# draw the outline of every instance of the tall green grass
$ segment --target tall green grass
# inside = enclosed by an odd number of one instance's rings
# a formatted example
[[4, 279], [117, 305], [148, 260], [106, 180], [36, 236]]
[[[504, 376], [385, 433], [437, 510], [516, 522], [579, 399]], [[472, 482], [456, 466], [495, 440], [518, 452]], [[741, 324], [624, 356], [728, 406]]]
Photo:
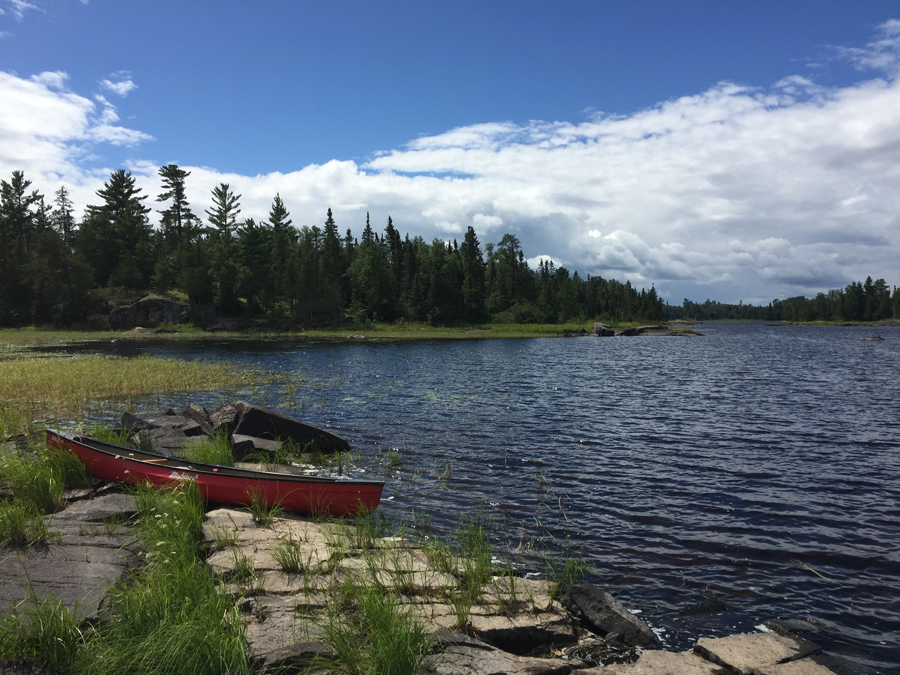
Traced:
[[101, 627], [89, 646], [90, 662], [84, 664], [84, 672], [93, 675], [128, 673], [137, 675], [178, 674], [218, 675], [227, 671], [242, 673], [249, 672], [250, 664], [245, 648], [243, 629], [233, 602], [217, 591], [216, 585], [199, 555], [204, 504], [195, 486], [189, 485], [180, 491], [168, 492], [141, 487], [135, 493], [140, 513], [138, 535], [145, 553], [145, 564], [129, 581], [114, 589], [112, 619]]
[[30, 586], [28, 590], [29, 601], [22, 609], [16, 608], [0, 625], [0, 660], [23, 661], [53, 669], [61, 673], [77, 672], [79, 663], [82, 659], [85, 645], [85, 637], [81, 630], [76, 611], [68, 608], [60, 601], [51, 596], [37, 597]]
[[428, 632], [407, 607], [401, 604], [396, 596], [389, 593], [379, 584], [367, 583], [356, 577], [349, 576], [330, 600], [327, 609], [327, 617], [322, 625], [336, 654], [329, 664], [349, 675], [413, 675], [428, 654], [430, 645]]

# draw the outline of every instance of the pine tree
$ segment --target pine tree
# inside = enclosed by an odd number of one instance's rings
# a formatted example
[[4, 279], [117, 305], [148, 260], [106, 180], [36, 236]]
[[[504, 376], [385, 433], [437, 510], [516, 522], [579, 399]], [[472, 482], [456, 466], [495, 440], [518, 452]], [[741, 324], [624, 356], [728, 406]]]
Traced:
[[107, 284], [138, 288], [145, 286], [153, 271], [154, 263], [152, 240], [152, 229], [147, 218], [150, 209], [142, 204], [146, 198], [136, 186], [134, 177], [126, 170], [117, 170], [96, 194], [104, 201], [101, 206], [89, 206], [76, 238], [76, 246], [93, 271], [95, 283], [102, 286]]
[[240, 308], [237, 292], [238, 278], [239, 274], [236, 259], [236, 249], [234, 242], [237, 215], [241, 212], [239, 199], [242, 195], [235, 195], [228, 184], [223, 183], [212, 190], [212, 208], [205, 211], [209, 222], [215, 228], [212, 232], [213, 256], [213, 265], [211, 273], [215, 302], [219, 309], [228, 314], [238, 312]]
[[269, 237], [270, 249], [269, 292], [270, 306], [283, 302], [287, 303], [289, 311], [293, 314], [295, 297], [297, 286], [296, 231], [293, 227], [289, 214], [282, 201], [280, 195], [276, 194], [269, 214], [270, 233]]
[[55, 194], [55, 201], [56, 207], [53, 212], [51, 217], [54, 227], [59, 234], [65, 246], [71, 247], [74, 239], [75, 231], [75, 221], [73, 213], [73, 205], [69, 197], [69, 194], [65, 186], [61, 186]]
[[463, 243], [460, 249], [463, 271], [462, 295], [466, 320], [477, 323], [485, 320], [485, 265], [479, 243], [474, 229], [469, 225]]
[[172, 251], [184, 244], [194, 241], [199, 234], [199, 229], [196, 216], [192, 212], [186, 199], [185, 180], [190, 173], [183, 170], [173, 163], [159, 168], [158, 174], [162, 177], [164, 191], [157, 196], [157, 202], [171, 202], [167, 209], [160, 211], [161, 217], [160, 224], [163, 238], [169, 251]]

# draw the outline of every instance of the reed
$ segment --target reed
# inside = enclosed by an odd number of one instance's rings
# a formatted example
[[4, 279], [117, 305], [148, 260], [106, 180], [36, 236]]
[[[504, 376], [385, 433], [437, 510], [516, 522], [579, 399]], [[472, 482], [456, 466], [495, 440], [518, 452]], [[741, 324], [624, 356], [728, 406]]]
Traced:
[[215, 389], [227, 386], [256, 384], [273, 376], [238, 370], [226, 364], [147, 357], [121, 358], [98, 356], [84, 356], [65, 358], [38, 358], [30, 356], [11, 360], [0, 360], [0, 399], [9, 402], [5, 405], [12, 411], [33, 416], [46, 413], [77, 413], [91, 400], [179, 391], [195, 391]]

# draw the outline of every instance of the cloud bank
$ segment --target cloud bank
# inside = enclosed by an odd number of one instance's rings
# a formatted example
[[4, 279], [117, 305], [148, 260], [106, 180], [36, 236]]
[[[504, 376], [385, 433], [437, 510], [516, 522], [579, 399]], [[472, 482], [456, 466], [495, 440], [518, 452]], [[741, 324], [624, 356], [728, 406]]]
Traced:
[[[858, 68], [879, 69], [878, 76], [841, 88], [826, 88], [803, 76], [788, 77], [764, 89], [726, 83], [622, 117], [596, 113], [582, 122], [494, 122], [462, 127], [411, 141], [405, 147], [375, 154], [367, 163], [335, 160], [293, 172], [251, 176], [224, 174], [208, 167], [190, 167], [189, 197], [197, 214], [209, 205], [210, 189], [224, 181], [242, 195], [243, 215], [265, 217], [275, 193], [282, 195], [296, 225], [321, 224], [330, 206], [341, 228], [361, 233], [367, 211], [381, 228], [390, 214], [400, 231], [425, 237], [460, 238], [470, 224], [485, 244], [510, 231], [520, 239], [527, 256], [543, 255], [572, 270], [655, 287], [674, 303], [683, 298], [757, 302], [838, 287], [871, 274], [899, 284], [900, 225], [900, 20], [885, 23], [876, 42], [840, 52]], [[106, 143], [136, 147], [131, 168], [152, 197], [160, 191], [155, 167], [170, 160], [148, 160], [150, 136], [119, 125], [115, 108], [100, 94], [89, 99], [66, 90], [66, 73], [45, 73], [26, 79], [0, 72], [0, 99], [9, 102], [0, 109], [0, 176], [20, 168], [47, 194], [65, 182], [80, 206], [90, 202], [109, 170], [84, 170]], [[129, 77], [100, 85], [122, 97], [136, 87]]]

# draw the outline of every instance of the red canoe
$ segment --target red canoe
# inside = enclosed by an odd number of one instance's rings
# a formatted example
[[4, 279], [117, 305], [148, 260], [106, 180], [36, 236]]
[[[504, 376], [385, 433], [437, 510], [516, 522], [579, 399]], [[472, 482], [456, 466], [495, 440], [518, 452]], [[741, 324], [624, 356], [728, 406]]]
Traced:
[[268, 506], [274, 506], [304, 514], [344, 516], [355, 516], [362, 509], [371, 511], [378, 506], [384, 482], [313, 477], [205, 464], [114, 445], [79, 435], [47, 429], [47, 446], [71, 451], [83, 462], [92, 476], [100, 479], [132, 485], [149, 483], [160, 488], [170, 488], [187, 481], [194, 482], [207, 501], [225, 504], [249, 505], [254, 497]]

